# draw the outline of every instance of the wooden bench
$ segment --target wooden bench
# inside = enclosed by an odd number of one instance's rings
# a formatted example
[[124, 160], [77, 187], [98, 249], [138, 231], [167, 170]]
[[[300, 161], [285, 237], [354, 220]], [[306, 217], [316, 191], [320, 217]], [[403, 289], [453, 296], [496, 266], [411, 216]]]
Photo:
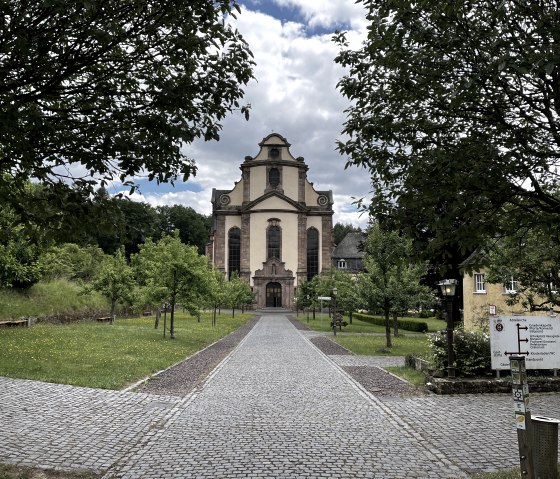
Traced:
[[27, 327], [29, 324], [27, 319], [19, 319], [17, 320], [12, 320], [0, 321], [0, 327]]
[[96, 320], [98, 322], [111, 322], [112, 318], [109, 316], [105, 317], [97, 317]]

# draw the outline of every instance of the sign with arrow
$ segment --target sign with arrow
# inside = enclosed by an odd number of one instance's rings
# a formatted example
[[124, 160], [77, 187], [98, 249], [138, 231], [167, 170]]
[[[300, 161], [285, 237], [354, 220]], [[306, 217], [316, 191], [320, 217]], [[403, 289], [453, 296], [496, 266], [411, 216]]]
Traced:
[[500, 316], [498, 317], [490, 317], [491, 367], [497, 370], [510, 369], [510, 356], [521, 356], [525, 358], [527, 369], [560, 369], [560, 318], [551, 316]]

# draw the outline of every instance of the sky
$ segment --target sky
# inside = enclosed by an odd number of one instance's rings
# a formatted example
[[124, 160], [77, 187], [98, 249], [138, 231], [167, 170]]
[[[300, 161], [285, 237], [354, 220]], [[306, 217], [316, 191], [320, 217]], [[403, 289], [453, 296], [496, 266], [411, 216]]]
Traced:
[[250, 118], [247, 122], [241, 113], [234, 113], [223, 120], [219, 142], [198, 141], [184, 149], [188, 157], [195, 159], [198, 169], [196, 176], [185, 183], [179, 181], [173, 186], [140, 181], [140, 195], [135, 194], [133, 199], [146, 202], [154, 206], [178, 204], [191, 207], [200, 214], [211, 215], [211, 189], [232, 189], [241, 176], [239, 168], [245, 156], [255, 156], [259, 150], [258, 143], [271, 133], [280, 133], [291, 144], [290, 151], [294, 157], [303, 156], [308, 167], [308, 178], [316, 190], [332, 190], [334, 199], [334, 213], [333, 222], [365, 227], [367, 223], [367, 215], [359, 212], [353, 203], [355, 199], [369, 196], [370, 182], [367, 172], [356, 167], [344, 170], [347, 159], [336, 152], [336, 141], [342, 139], [341, 130], [349, 102], [336, 90], [336, 83], [346, 72], [333, 61], [338, 51], [331, 38], [335, 30], [346, 30], [352, 45], [357, 48], [365, 36], [366, 24], [364, 8], [350, 0], [240, 0], [241, 11], [234, 23], [249, 45], [256, 63], [253, 80], [245, 88], [244, 102], [251, 104]]

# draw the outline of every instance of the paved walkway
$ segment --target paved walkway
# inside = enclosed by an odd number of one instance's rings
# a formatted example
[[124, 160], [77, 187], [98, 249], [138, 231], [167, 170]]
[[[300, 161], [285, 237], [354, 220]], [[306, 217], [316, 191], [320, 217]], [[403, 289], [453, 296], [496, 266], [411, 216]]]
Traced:
[[[385, 398], [381, 400], [366, 393], [331, 359], [324, 355], [282, 315], [265, 315], [240, 345], [214, 372], [201, 390], [183, 398], [90, 389], [0, 377], [0, 462], [59, 468], [86, 468], [104, 472], [106, 478], [338, 478], [463, 478], [466, 473], [517, 465], [517, 450], [511, 399], [507, 394], [475, 396]], [[560, 418], [560, 394], [532, 395], [532, 408], [536, 413]]]

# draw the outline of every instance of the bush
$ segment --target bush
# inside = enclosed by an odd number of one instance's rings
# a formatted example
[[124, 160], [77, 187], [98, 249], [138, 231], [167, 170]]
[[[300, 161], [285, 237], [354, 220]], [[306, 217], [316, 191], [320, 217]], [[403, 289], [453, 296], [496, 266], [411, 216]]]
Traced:
[[[483, 376], [492, 372], [491, 367], [491, 352], [489, 336], [485, 333], [474, 331], [465, 331], [461, 329], [454, 331], [453, 341], [455, 356], [455, 365], [460, 375], [467, 376]], [[443, 369], [447, 367], [447, 342], [446, 331], [429, 334], [429, 345], [432, 356], [431, 360], [437, 369]]]
[[[398, 322], [399, 329], [418, 332], [428, 332], [428, 324], [424, 322], [413, 321], [401, 319], [399, 319]], [[384, 326], [385, 322], [384, 318], [372, 316], [360, 313], [353, 313], [353, 317], [362, 321], [372, 324]], [[390, 325], [392, 326], [393, 322], [393, 318], [390, 318]]]

